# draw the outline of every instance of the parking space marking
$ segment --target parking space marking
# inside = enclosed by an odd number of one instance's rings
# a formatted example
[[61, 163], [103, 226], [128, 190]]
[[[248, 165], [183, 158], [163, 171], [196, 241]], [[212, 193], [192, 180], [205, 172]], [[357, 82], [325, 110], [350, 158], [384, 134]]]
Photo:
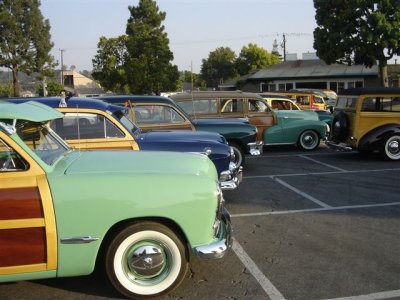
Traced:
[[275, 211], [265, 212], [245, 213], [235, 214], [231, 214], [231, 218], [244, 217], [264, 216], [271, 215], [279, 215], [286, 214], [305, 213], [311, 212], [330, 211], [340, 210], [353, 209], [359, 209], [372, 208], [392, 206], [399, 206], [400, 202], [392, 202], [390, 203], [371, 204], [363, 205], [359, 205], [343, 206], [323, 208], [304, 209], [296, 210]]
[[299, 157], [303, 158], [308, 160], [319, 164], [339, 171], [346, 172], [347, 170], [341, 168], [325, 163], [319, 161], [305, 155], [299, 155]]
[[266, 175], [244, 176], [242, 177], [245, 179], [269, 178], [274, 179], [272, 178], [278, 177], [282, 177], [301, 176], [322, 175], [333, 175], [337, 174], [348, 173], [352, 174], [359, 173], [381, 172], [394, 171], [400, 171], [400, 168], [386, 168], [384, 169], [377, 169], [357, 170], [335, 171], [320, 172], [298, 173], [284, 174]]
[[395, 290], [393, 291], [388, 291], [370, 294], [366, 295], [354, 296], [340, 298], [336, 298], [330, 299], [328, 300], [367, 300], [386, 299], [393, 299], [399, 297], [400, 297], [400, 290]]
[[293, 186], [278, 178], [275, 177], [272, 179], [294, 192], [309, 200], [322, 207], [326, 208], [330, 208], [331, 206], [315, 198], [308, 194], [301, 191]]
[[280, 293], [266, 276], [262, 273], [258, 267], [245, 251], [239, 243], [233, 238], [233, 243], [232, 248], [236, 254], [243, 264], [261, 286], [271, 300], [285, 300], [284, 296]]

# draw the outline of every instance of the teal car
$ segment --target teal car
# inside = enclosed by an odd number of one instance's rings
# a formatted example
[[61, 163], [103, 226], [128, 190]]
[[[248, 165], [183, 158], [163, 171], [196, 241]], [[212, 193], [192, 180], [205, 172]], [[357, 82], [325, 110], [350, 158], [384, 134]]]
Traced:
[[48, 121], [64, 117], [60, 113], [47, 106], [34, 102], [15, 104], [2, 102], [0, 109], [0, 282], [84, 275], [90, 274], [99, 265], [104, 267], [111, 283], [123, 295], [128, 298], [151, 297], [170, 292], [184, 279], [188, 267], [190, 252], [203, 261], [223, 257], [231, 247], [231, 230], [229, 214], [225, 208], [223, 196], [217, 181], [217, 173], [214, 165], [206, 155], [192, 153], [131, 151], [73, 151], [48, 127]]

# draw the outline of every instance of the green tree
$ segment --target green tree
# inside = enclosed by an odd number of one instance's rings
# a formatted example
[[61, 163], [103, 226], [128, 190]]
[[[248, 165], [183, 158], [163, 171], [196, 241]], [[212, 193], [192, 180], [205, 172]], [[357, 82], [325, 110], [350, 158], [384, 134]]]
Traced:
[[138, 6], [129, 6], [129, 10], [131, 15], [128, 21], [126, 30], [127, 38], [127, 52], [125, 64], [126, 78], [131, 93], [152, 93], [159, 94], [163, 91], [176, 91], [179, 80], [179, 74], [177, 66], [171, 63], [174, 57], [169, 48], [169, 40], [162, 24], [166, 16], [166, 12], [160, 12], [156, 2], [152, 0], [139, 0]]
[[13, 95], [13, 88], [11, 83], [3, 83], [5, 84], [0, 84], [0, 97], [12, 97]]
[[14, 94], [16, 96], [20, 96], [20, 85], [18, 75], [20, 71], [29, 75], [34, 72], [44, 75], [49, 74], [54, 65], [54, 59], [49, 53], [53, 46], [51, 40], [49, 19], [44, 20], [39, 7], [41, 2], [38, 0], [0, 0], [0, 67], [4, 67], [12, 70]]
[[400, 1], [396, 0], [356, 0], [352, 1], [342, 0], [314, 0], [314, 6], [316, 10], [316, 21], [318, 26], [314, 31], [314, 47], [317, 51], [317, 55], [327, 63], [330, 64], [335, 62], [349, 64], [362, 64], [368, 67], [372, 66], [378, 61], [380, 71], [382, 86], [388, 86], [387, 65], [387, 61], [395, 55], [400, 55]]
[[[47, 87], [46, 88], [47, 92], [47, 96], [60, 96], [62, 91], [64, 90], [64, 89], [63, 85], [59, 82], [57, 81], [51, 80], [46, 82]], [[40, 96], [44, 96], [43, 86], [42, 85], [38, 85], [36, 89], [36, 93]]]
[[98, 80], [101, 86], [108, 90], [120, 93], [130, 92], [127, 84], [125, 68], [126, 48], [127, 35], [123, 35], [116, 38], [107, 38], [103, 36], [99, 39], [97, 53], [92, 61], [94, 69], [92, 75], [95, 80]]
[[206, 82], [208, 86], [212, 87], [217, 88], [219, 84], [222, 84], [226, 79], [233, 78], [237, 76], [237, 72], [235, 66], [236, 55], [234, 51], [228, 47], [220, 47], [211, 52], [210, 51], [208, 58], [202, 60], [201, 72], [201, 76]]
[[256, 70], [261, 69], [280, 62], [280, 58], [276, 54], [272, 54], [263, 48], [259, 47], [255, 44], [250, 43], [246, 46], [242, 47], [241, 51], [235, 63], [236, 64], [236, 68], [240, 75], [244, 75]]

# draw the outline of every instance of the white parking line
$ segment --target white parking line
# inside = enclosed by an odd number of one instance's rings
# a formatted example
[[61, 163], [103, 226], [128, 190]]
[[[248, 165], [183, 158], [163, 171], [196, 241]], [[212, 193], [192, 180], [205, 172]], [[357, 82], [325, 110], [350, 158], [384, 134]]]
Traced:
[[371, 204], [365, 205], [361, 205], [343, 206], [324, 208], [305, 209], [293, 210], [277, 211], [265, 212], [245, 213], [235, 214], [231, 214], [231, 218], [246, 217], [262, 216], [273, 215], [291, 214], [300, 213], [306, 213], [310, 212], [329, 211], [342, 210], [351, 209], [357, 209], [374, 208], [379, 207], [396, 206], [400, 205], [400, 202], [393, 202], [389, 203]]
[[339, 171], [346, 172], [347, 170], [341, 168], [328, 164], [321, 162], [317, 160], [313, 159], [310, 157], [303, 155], [299, 155], [299, 157], [306, 159], [311, 161], [328, 167]]
[[278, 178], [273, 178], [275, 181], [289, 189], [307, 199], [317, 204], [322, 207], [326, 208], [330, 208], [331, 206], [315, 198], [308, 194], [303, 192], [287, 183], [282, 180]]
[[281, 300], [285, 299], [283, 295], [279, 292], [271, 282], [260, 270], [254, 262], [249, 256], [238, 242], [233, 238], [233, 243], [232, 248], [236, 254], [243, 264], [249, 271], [261, 286], [271, 300]]
[[242, 177], [245, 179], [249, 179], [266, 178], [283, 177], [300, 176], [321, 175], [332, 175], [345, 173], [347, 174], [364, 173], [379, 172], [396, 171], [400, 171], [400, 168], [387, 168], [383, 169], [369, 169], [365, 170], [337, 171], [319, 172], [299, 173], [285, 174], [265, 175], [245, 176]]
[[394, 290], [392, 291], [388, 291], [370, 294], [366, 295], [354, 296], [340, 298], [336, 298], [330, 299], [328, 300], [367, 300], [386, 299], [393, 299], [399, 297], [400, 297], [400, 290]]

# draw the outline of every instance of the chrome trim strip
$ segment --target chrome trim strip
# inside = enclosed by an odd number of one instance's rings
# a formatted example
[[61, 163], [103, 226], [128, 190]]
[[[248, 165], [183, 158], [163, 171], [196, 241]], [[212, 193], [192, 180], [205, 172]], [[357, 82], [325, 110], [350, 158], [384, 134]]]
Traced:
[[99, 240], [99, 238], [89, 236], [85, 236], [83, 237], [77, 237], [65, 238], [61, 238], [60, 241], [63, 244], [81, 244], [90, 243]]

